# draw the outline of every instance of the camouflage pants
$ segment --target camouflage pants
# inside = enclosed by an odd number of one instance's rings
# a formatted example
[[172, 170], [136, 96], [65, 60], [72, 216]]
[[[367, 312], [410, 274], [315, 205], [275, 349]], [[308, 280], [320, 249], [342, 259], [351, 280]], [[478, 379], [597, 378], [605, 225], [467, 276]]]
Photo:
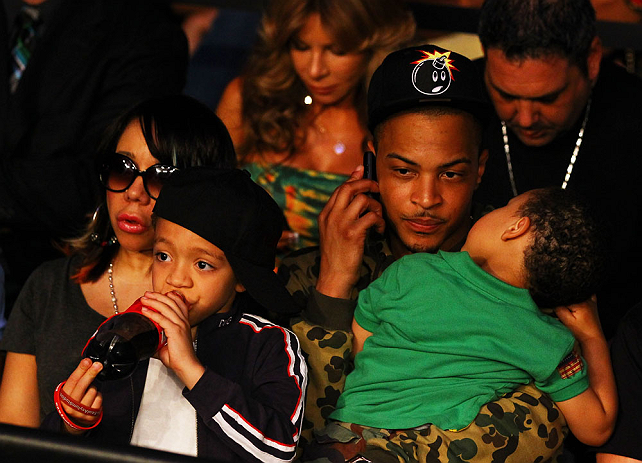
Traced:
[[[394, 430], [378, 429], [346, 423], [332, 422], [315, 435], [315, 441], [305, 447], [301, 461], [319, 463], [330, 463], [350, 461], [370, 461], [378, 463], [396, 462], [403, 463], [476, 463], [499, 462], [512, 463], [535, 462], [541, 463], [552, 462], [562, 463], [565, 459], [562, 455], [563, 441], [567, 431], [563, 418], [551, 400], [535, 388], [531, 385], [521, 387], [514, 392], [484, 406], [473, 422], [467, 428], [457, 431], [445, 431], [431, 425], [414, 430]], [[358, 459], [362, 455], [366, 460]], [[530, 410], [538, 410], [535, 414]]]

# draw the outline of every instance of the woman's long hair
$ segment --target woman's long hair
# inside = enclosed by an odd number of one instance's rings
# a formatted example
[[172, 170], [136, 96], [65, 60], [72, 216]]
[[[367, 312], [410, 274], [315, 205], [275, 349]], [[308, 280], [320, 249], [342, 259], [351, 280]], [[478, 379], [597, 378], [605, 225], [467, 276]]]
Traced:
[[356, 90], [355, 103], [364, 124], [367, 87], [371, 75], [388, 53], [404, 45], [414, 37], [415, 29], [414, 17], [396, 0], [273, 0], [265, 13], [259, 33], [259, 42], [251, 54], [242, 77], [242, 114], [244, 138], [238, 150], [242, 159], [250, 153], [268, 151], [293, 154], [305, 140], [305, 131], [302, 125], [308, 108], [303, 101], [308, 92], [294, 69], [290, 56], [291, 40], [305, 24], [311, 14], [319, 14], [324, 28], [336, 40], [339, 47], [346, 52], [362, 52], [368, 54], [369, 64], [362, 81]]
[[[101, 164], [104, 158], [115, 151], [121, 136], [131, 122], [138, 121], [151, 155], [164, 165], [172, 165], [180, 169], [191, 166], [208, 165], [224, 168], [232, 168], [236, 166], [236, 156], [230, 136], [222, 121], [207, 107], [191, 97], [180, 95], [172, 95], [146, 100], [136, 105], [122, 115], [108, 127], [98, 148], [97, 163]], [[102, 189], [100, 203], [81, 236], [67, 242], [69, 252], [78, 254], [82, 256], [80, 267], [73, 277], [78, 283], [97, 281], [106, 270], [119, 248], [109, 217], [106, 202], [105, 190]]]

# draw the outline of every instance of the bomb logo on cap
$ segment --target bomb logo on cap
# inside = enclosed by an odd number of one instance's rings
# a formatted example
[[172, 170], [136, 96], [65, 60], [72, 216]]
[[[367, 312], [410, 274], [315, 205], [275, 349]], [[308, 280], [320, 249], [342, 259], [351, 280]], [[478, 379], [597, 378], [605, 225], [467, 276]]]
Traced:
[[416, 90], [427, 95], [439, 95], [445, 92], [450, 87], [451, 83], [454, 79], [451, 73], [453, 69], [459, 71], [453, 64], [453, 60], [449, 58], [450, 52], [441, 53], [436, 50], [432, 53], [421, 50], [419, 50], [425, 57], [411, 63], [416, 65], [412, 73], [412, 83]]

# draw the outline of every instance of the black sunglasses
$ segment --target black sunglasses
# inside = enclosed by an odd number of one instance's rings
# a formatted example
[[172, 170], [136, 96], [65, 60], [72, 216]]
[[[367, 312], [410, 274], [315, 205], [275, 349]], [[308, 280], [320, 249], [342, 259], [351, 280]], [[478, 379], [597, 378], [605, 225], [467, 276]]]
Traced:
[[108, 190], [114, 192], [124, 192], [130, 187], [138, 176], [142, 176], [144, 189], [152, 199], [157, 199], [163, 185], [168, 181], [172, 174], [180, 169], [173, 166], [158, 164], [151, 166], [145, 170], [139, 170], [133, 160], [123, 155], [117, 153], [113, 153], [106, 158], [100, 170], [100, 180], [103, 186]]

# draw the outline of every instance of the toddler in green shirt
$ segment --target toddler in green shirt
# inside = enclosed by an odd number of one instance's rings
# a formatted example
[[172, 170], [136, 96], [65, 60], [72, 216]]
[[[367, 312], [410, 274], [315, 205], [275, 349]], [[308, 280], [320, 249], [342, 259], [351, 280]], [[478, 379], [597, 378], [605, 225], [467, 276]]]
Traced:
[[[581, 203], [566, 190], [543, 189], [528, 192], [514, 198], [507, 205], [483, 216], [471, 229], [461, 253], [419, 253], [406, 256], [394, 263], [360, 295], [353, 322], [355, 369], [347, 378], [344, 391], [331, 418], [338, 421], [385, 429], [414, 429], [431, 423], [443, 429], [463, 429], [474, 419], [482, 405], [531, 381], [555, 400], [576, 437], [590, 446], [605, 443], [612, 431], [617, 411], [617, 397], [606, 340], [600, 326], [594, 294], [599, 283], [604, 262], [597, 226]], [[544, 313], [539, 308], [553, 308], [558, 319]]]

